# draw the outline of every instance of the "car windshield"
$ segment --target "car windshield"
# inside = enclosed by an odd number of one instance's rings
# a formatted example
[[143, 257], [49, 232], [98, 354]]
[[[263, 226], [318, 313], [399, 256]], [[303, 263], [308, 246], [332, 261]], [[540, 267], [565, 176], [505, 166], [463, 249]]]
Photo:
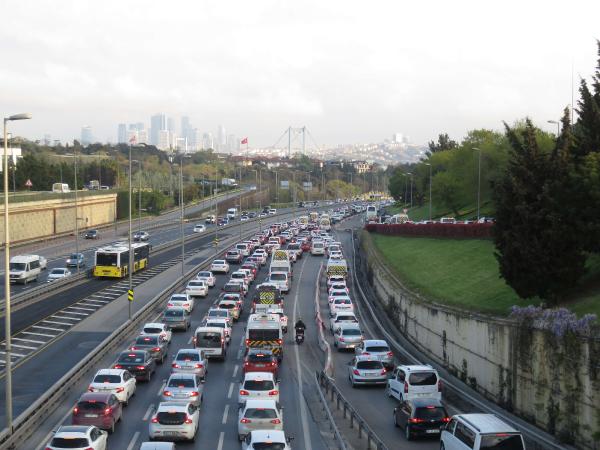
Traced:
[[218, 265], [224, 265], [225, 263], [225, 261], [221, 260], [215, 260], [213, 263], [213, 264]]
[[119, 383], [121, 382], [121, 378], [119, 375], [103, 374], [97, 374], [92, 382], [97, 383]]
[[56, 437], [52, 439], [50, 446], [62, 449], [74, 449], [86, 447], [90, 444], [87, 438], [73, 438], [69, 437], [69, 438]]
[[77, 254], [75, 253], [70, 255], [70, 259], [77, 259], [81, 257]]
[[213, 332], [200, 332], [196, 334], [196, 347], [213, 348], [217, 348], [221, 347], [221, 334]]
[[385, 346], [370, 346], [365, 348], [365, 351], [370, 352], [376, 353], [379, 352], [387, 352], [389, 351], [389, 347]]
[[415, 373], [411, 373], [409, 379], [409, 383], [414, 386], [420, 386], [433, 385], [437, 384], [437, 375], [433, 372], [417, 372]]
[[365, 370], [369, 370], [382, 369], [383, 367], [382, 363], [379, 361], [358, 361], [356, 365], [357, 369]]
[[211, 277], [211, 272], [199, 272], [198, 275], [198, 277], [204, 277], [208, 278]]
[[487, 449], [510, 450], [523, 450], [524, 448], [522, 439], [520, 435], [516, 434], [510, 434], [503, 433], [499, 434], [484, 435], [481, 440], [480, 449]]
[[239, 292], [241, 289], [241, 285], [237, 283], [228, 283], [224, 286], [224, 290], [227, 291]]
[[166, 411], [162, 411], [157, 414], [157, 419], [160, 424], [165, 425], [182, 425], [187, 417], [187, 414], [184, 412]]
[[272, 273], [270, 276], [271, 281], [285, 281], [287, 278], [286, 274], [280, 273]]
[[352, 302], [348, 299], [343, 299], [343, 298], [341, 299], [336, 299], [334, 303], [337, 305], [344, 304], [349, 304]]
[[140, 336], [136, 338], [135, 344], [138, 345], [157, 345], [160, 343], [158, 337], [154, 336]]
[[195, 386], [194, 380], [191, 378], [173, 378], [175, 379], [170, 379], [168, 383], [168, 387], [179, 388], [194, 388]]
[[231, 309], [235, 307], [235, 304], [228, 302], [223, 302], [219, 304], [219, 308], [227, 309]]
[[344, 329], [342, 334], [345, 336], [359, 336], [361, 335], [361, 331], [358, 329]]
[[252, 391], [259, 391], [270, 390], [274, 388], [274, 383], [270, 380], [246, 380], [244, 384], [244, 389]]
[[158, 334], [162, 332], [163, 331], [162, 328], [156, 327], [145, 327], [143, 330], [144, 333], [149, 334]]
[[92, 411], [102, 411], [106, 408], [107, 404], [103, 402], [93, 401], [82, 401], [78, 402], [77, 407], [79, 410]]
[[248, 360], [249, 362], [260, 363], [266, 363], [271, 362], [273, 356], [269, 353], [249, 353], [248, 356]]
[[194, 352], [179, 352], [176, 358], [177, 361], [200, 361], [200, 356], [198, 353]]
[[187, 284], [190, 286], [195, 287], [201, 287], [205, 286], [205, 283], [201, 281], [191, 281]]
[[64, 275], [66, 273], [65, 269], [55, 268], [50, 271], [50, 275]]
[[164, 317], [180, 317], [184, 316], [184, 310], [180, 309], [171, 309], [166, 311], [165, 311], [164, 315], [166, 316]]
[[272, 409], [262, 408], [248, 408], [245, 412], [244, 417], [248, 418], [257, 419], [273, 419], [277, 418], [277, 414], [276, 410]]
[[214, 327], [226, 329], [226, 324], [223, 322], [213, 322], [207, 321], [209, 322], [206, 322], [205, 326], [210, 327]]
[[417, 407], [415, 413], [415, 417], [418, 418], [428, 420], [441, 420], [447, 416], [445, 411], [443, 407], [439, 406], [427, 406], [425, 407]]
[[25, 270], [26, 266], [26, 264], [24, 263], [10, 263], [10, 270], [23, 271]]
[[228, 312], [225, 310], [220, 309], [217, 309], [209, 311], [209, 317], [221, 317], [225, 318], [228, 317]]
[[125, 355], [121, 355], [118, 361], [118, 362], [125, 363], [142, 363], [144, 362], [144, 358], [142, 354], [123, 354]]

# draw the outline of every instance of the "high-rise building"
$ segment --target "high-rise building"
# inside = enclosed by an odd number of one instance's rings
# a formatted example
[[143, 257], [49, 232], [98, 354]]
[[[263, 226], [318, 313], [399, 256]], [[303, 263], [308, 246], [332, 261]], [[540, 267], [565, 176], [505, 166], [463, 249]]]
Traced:
[[137, 122], [136, 124], [135, 122], [135, 128], [139, 131], [141, 131], [145, 129], [145, 124], [141, 122]]
[[175, 128], [175, 119], [171, 117], [170, 116], [167, 120], [167, 129], [171, 134], [175, 133], [176, 129]]
[[117, 137], [118, 135], [117, 141], [119, 144], [123, 143], [127, 143], [127, 127], [125, 123], [121, 123], [119, 124], [118, 125], [118, 130]]
[[83, 126], [81, 130], [81, 144], [84, 145], [88, 145], [92, 143], [93, 139], [92, 129], [91, 126]]
[[212, 133], [204, 133], [203, 137], [202, 148], [206, 150], [209, 149], [215, 149]]
[[239, 142], [235, 135], [231, 134], [227, 136], [227, 147], [229, 152], [236, 152], [240, 149]]
[[183, 137], [175, 137], [174, 142], [174, 146], [175, 150], [181, 153], [188, 153], [188, 145], [187, 138]]
[[224, 150], [226, 145], [226, 131], [224, 126], [219, 124], [218, 128], [217, 137], [217, 146], [219, 150]]
[[156, 145], [158, 149], [164, 150], [168, 150], [171, 146], [170, 138], [170, 134], [168, 130], [164, 129], [159, 131], [158, 136], [158, 141]]
[[157, 146], [159, 145], [159, 140], [160, 132], [167, 129], [166, 116], [161, 113], [151, 116], [150, 135], [150, 144]]
[[189, 116], [183, 116], [182, 115], [180, 124], [181, 126], [181, 136], [188, 139], [188, 141], [190, 141], [192, 128]]
[[402, 143], [403, 141], [403, 137], [402, 133], [394, 133], [394, 134], [392, 138], [392, 142], [397, 143]]
[[149, 138], [148, 131], [144, 129], [140, 129], [142, 130], [137, 130], [138, 137], [138, 141], [136, 141], [140, 144], [149, 144]]

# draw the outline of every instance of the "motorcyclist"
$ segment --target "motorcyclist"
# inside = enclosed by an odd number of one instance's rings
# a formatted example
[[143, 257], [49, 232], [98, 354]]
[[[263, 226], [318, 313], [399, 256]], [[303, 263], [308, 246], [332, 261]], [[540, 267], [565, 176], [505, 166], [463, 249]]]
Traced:
[[304, 333], [306, 326], [302, 320], [301, 317], [295, 324], [295, 326], [294, 326], [296, 334], [304, 334]]

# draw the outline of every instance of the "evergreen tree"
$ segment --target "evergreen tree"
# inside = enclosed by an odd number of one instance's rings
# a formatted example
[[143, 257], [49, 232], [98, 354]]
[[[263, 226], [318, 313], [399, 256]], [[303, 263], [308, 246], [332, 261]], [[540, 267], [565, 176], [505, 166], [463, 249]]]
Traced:
[[443, 133], [438, 136], [438, 141], [436, 145], [435, 141], [429, 141], [429, 150], [426, 154], [429, 156], [434, 153], [453, 149], [458, 146], [457, 142], [451, 139], [447, 133]]

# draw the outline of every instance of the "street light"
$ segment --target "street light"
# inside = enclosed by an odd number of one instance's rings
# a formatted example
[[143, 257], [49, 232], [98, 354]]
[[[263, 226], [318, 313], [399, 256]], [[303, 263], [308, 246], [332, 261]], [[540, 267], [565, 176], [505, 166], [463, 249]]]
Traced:
[[478, 151], [478, 181], [477, 202], [477, 219], [479, 222], [480, 216], [480, 197], [481, 175], [481, 156], [482, 152], [480, 148], [475, 147], [471, 150]]
[[413, 188], [413, 175], [412, 173], [408, 173], [406, 174], [410, 176], [410, 207], [412, 210], [413, 202], [412, 190]]
[[5, 285], [5, 372], [6, 380], [5, 385], [6, 407], [6, 421], [9, 434], [12, 434], [13, 422], [12, 387], [11, 341], [11, 297], [9, 272], [10, 268], [10, 244], [9, 221], [8, 184], [8, 169], [7, 122], [11, 121], [31, 119], [31, 114], [27, 113], [23, 113], [10, 116], [4, 119], [4, 159], [3, 170], [4, 192], [4, 217], [5, 271], [4, 277]]
[[429, 166], [429, 193], [429, 219], [431, 222], [432, 218], [432, 165], [429, 163], [425, 163], [426, 166]]
[[560, 135], [560, 122], [558, 121], [552, 120], [548, 120], [547, 123], [553, 124], [557, 125], [557, 136]]
[[139, 167], [138, 177], [139, 177], [138, 199], [138, 232], [142, 233], [141, 232], [141, 222], [142, 202], [142, 198], [141, 194], [142, 188], [142, 161], [140, 160], [133, 160], [133, 162], [137, 162]]

